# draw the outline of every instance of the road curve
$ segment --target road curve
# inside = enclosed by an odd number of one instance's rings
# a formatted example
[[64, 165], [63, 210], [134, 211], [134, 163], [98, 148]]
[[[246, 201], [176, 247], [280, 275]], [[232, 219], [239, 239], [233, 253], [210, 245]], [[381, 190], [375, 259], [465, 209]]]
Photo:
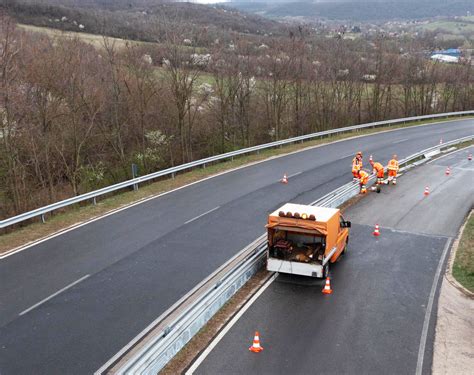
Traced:
[[[413, 127], [339, 142], [274, 159], [218, 176], [135, 206], [76, 229], [0, 260], [0, 374], [34, 373], [38, 374], [89, 373], [96, 370], [158, 316], [195, 285], [237, 252], [260, 235], [267, 213], [285, 202], [308, 203], [348, 181], [352, 154], [359, 149], [386, 163], [394, 151], [402, 158], [422, 149], [438, 144], [440, 138], [447, 141], [474, 133], [474, 120], [467, 119], [417, 127]], [[278, 183], [284, 172], [291, 176], [288, 186]]]
[[[462, 150], [409, 172], [400, 179], [397, 186], [384, 187], [381, 194], [371, 194], [347, 210], [344, 217], [353, 223], [348, 254], [331, 268], [333, 294], [328, 296], [320, 293], [324, 283], [305, 278], [282, 274], [269, 286], [233, 327], [227, 327], [228, 332], [221, 341], [212, 343], [215, 347], [206, 358], [201, 356], [190, 369], [188, 373], [213, 375], [227, 373], [232, 362], [231, 374], [308, 374], [312, 373], [333, 374], [431, 374], [431, 368], [438, 284], [452, 239], [456, 236], [463, 220], [474, 204], [474, 161], [467, 161], [468, 151]], [[255, 330], [259, 330], [264, 351], [257, 354], [248, 351]], [[376, 223], [380, 224], [381, 236], [375, 238], [372, 234]], [[426, 198], [423, 194], [425, 186], [429, 186], [431, 193]], [[446, 166], [451, 166], [451, 176], [445, 176]]]

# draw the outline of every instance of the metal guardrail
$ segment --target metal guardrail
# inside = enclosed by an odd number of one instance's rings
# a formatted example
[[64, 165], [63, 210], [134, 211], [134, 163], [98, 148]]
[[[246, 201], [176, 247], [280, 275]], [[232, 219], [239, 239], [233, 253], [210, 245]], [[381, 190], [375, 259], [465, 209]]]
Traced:
[[95, 204], [96, 198], [103, 195], [112, 193], [125, 188], [133, 187], [137, 188], [139, 184], [145, 182], [161, 177], [170, 175], [173, 176], [177, 173], [182, 171], [201, 166], [206, 166], [206, 164], [232, 158], [246, 154], [298, 142], [303, 142], [307, 140], [317, 138], [365, 129], [406, 123], [416, 121], [474, 115], [474, 111], [464, 111], [460, 112], [454, 112], [397, 119], [376, 122], [334, 129], [300, 136], [296, 137], [255, 146], [226, 153], [209, 157], [177, 166], [125, 181], [100, 189], [64, 200], [0, 221], [0, 229], [40, 216], [44, 223], [46, 214], [55, 210], [85, 201], [92, 200]]
[[[214, 275], [229, 265], [232, 260], [241, 258], [236, 264], [218, 280], [213, 280], [196, 300], [178, 313], [167, 315], [173, 319], [160, 331], [156, 333], [137, 350], [125, 357], [125, 353], [120, 353], [120, 356], [114, 358], [97, 371], [96, 374], [108, 373], [119, 374], [157, 374], [240, 288], [247, 281], [254, 275], [265, 261], [267, 248], [265, 233], [214, 273]], [[435, 146], [413, 154], [399, 161], [402, 172], [429, 160], [443, 150], [464, 142], [474, 140], [474, 135], [472, 135]], [[336, 208], [359, 193], [359, 185], [351, 182], [340, 187], [311, 203], [312, 205]], [[148, 332], [143, 332], [134, 342], [140, 341], [152, 330], [151, 326]], [[376, 180], [373, 173], [369, 179], [369, 186]], [[122, 361], [120, 357], [127, 358]]]

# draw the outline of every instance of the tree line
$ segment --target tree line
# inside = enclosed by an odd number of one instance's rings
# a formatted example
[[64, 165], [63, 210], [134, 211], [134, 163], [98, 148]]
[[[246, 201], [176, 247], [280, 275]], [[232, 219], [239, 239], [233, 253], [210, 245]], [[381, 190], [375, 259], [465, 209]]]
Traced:
[[190, 35], [188, 26], [159, 29], [164, 41], [157, 45], [132, 43], [119, 46], [105, 37], [98, 48], [72, 37], [57, 38], [21, 31], [9, 17], [1, 16], [0, 25], [0, 216], [5, 217], [130, 178], [132, 163], [137, 164], [141, 175], [208, 156], [279, 139], [365, 122], [430, 113], [473, 109], [474, 100], [474, 80], [471, 65], [444, 65], [431, 62], [419, 53], [420, 46], [415, 40], [404, 44], [381, 36], [373, 41], [352, 41], [308, 35], [302, 29], [284, 37], [263, 37], [257, 41], [237, 34], [228, 36], [231, 42], [215, 40], [208, 49], [196, 48], [193, 40], [183, 40], [183, 35]]

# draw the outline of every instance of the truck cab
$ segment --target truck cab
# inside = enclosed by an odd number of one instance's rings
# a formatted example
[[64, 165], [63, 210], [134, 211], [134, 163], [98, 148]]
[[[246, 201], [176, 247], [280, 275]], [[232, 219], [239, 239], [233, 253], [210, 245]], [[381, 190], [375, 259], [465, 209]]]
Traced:
[[267, 225], [268, 239], [267, 270], [270, 271], [324, 278], [329, 275], [329, 263], [335, 263], [346, 251], [349, 238], [349, 229], [352, 223], [344, 220], [339, 209], [287, 203], [269, 215]]

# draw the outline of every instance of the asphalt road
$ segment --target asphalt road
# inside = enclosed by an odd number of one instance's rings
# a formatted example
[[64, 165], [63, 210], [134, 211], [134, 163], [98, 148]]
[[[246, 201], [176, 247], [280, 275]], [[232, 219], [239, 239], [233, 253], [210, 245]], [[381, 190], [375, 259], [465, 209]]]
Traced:
[[[321, 293], [323, 283], [306, 278], [280, 274], [217, 344], [207, 357], [201, 357], [196, 364], [203, 360], [194, 373], [203, 374], [416, 374], [417, 365], [426, 375], [431, 373], [435, 318], [437, 299], [436, 273], [463, 220], [474, 204], [474, 161], [467, 161], [467, 151], [461, 151], [409, 172], [399, 180], [399, 185], [384, 187], [381, 194], [372, 193], [349, 209], [344, 217], [352, 222], [348, 254], [331, 268], [333, 294], [328, 296]], [[259, 331], [264, 352], [256, 354], [248, 351], [255, 330]], [[377, 238], [372, 235], [376, 223], [381, 225], [381, 236]], [[425, 186], [431, 187], [431, 194], [425, 198], [423, 194]], [[446, 166], [451, 166], [451, 176], [445, 176]], [[429, 303], [434, 283], [433, 300]], [[419, 347], [424, 341], [425, 349]]]
[[[447, 141], [474, 133], [474, 120], [463, 120], [406, 129], [344, 141], [275, 159], [218, 176], [148, 201], [76, 229], [0, 260], [0, 374], [80, 374], [94, 372], [158, 316], [200, 281], [262, 233], [267, 213], [285, 202], [309, 203], [351, 179], [350, 164], [354, 151], [361, 150], [384, 162], [395, 152], [402, 158], [419, 150], [438, 144], [440, 138]], [[291, 177], [287, 186], [278, 182], [285, 172]]]

